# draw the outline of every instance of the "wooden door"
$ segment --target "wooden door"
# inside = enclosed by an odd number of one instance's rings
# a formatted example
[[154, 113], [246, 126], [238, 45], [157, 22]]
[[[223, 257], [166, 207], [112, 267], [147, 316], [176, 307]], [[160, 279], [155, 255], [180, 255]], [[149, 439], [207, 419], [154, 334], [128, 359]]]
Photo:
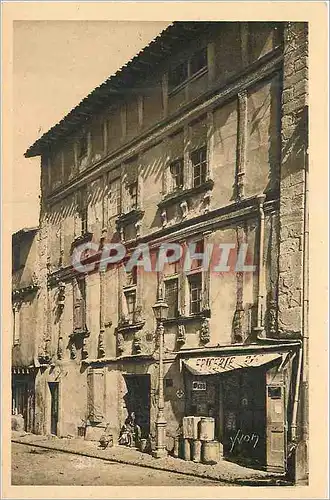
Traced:
[[273, 471], [284, 472], [286, 468], [286, 434], [287, 428], [285, 410], [285, 388], [283, 383], [279, 384], [267, 384], [267, 392], [266, 396], [267, 404], [267, 469]]
[[49, 386], [51, 397], [51, 434], [56, 435], [58, 434], [58, 430], [59, 408], [59, 386], [58, 382], [51, 382], [50, 381]]

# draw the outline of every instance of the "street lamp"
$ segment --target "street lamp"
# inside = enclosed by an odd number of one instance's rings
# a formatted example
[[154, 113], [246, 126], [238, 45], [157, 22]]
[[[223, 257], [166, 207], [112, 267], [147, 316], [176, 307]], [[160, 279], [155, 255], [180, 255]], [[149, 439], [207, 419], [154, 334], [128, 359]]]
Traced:
[[162, 458], [167, 455], [166, 446], [166, 421], [164, 415], [164, 381], [163, 383], [164, 375], [163, 371], [164, 339], [164, 330], [163, 321], [167, 319], [168, 311], [168, 306], [160, 294], [153, 308], [154, 313], [157, 323], [157, 327], [159, 338], [159, 371], [158, 384], [159, 388], [158, 399], [158, 410], [156, 424], [156, 449], [153, 455], [156, 458]]

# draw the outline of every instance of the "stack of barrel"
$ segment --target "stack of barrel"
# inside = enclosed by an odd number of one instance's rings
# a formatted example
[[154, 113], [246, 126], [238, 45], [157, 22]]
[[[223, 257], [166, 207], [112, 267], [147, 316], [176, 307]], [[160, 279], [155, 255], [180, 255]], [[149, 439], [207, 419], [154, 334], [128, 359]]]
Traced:
[[201, 462], [207, 464], [214, 464], [220, 461], [220, 443], [214, 440], [215, 426], [215, 422], [213, 417], [202, 417], [188, 416], [183, 418], [183, 458], [186, 460], [191, 460], [195, 462]]

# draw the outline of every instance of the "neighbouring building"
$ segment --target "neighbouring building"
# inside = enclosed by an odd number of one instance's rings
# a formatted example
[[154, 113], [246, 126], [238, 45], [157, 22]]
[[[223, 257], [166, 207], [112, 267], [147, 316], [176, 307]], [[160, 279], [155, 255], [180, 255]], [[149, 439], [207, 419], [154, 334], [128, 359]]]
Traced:
[[[186, 415], [215, 416], [217, 439], [222, 443], [224, 458], [283, 472], [293, 465], [298, 479], [307, 476], [307, 396], [308, 392], [307, 361], [307, 190], [307, 120], [308, 44], [306, 23], [240, 22], [175, 22], [123, 67], [105, 81], [27, 150], [26, 157], [40, 156], [42, 192], [38, 244], [36, 321], [28, 323], [30, 340], [37, 338], [37, 349], [28, 346], [34, 356], [36, 405], [34, 432], [97, 438], [109, 421], [115, 440], [128, 413], [134, 412], [144, 435], [155, 434], [158, 391], [158, 339], [152, 306], [161, 292], [169, 306], [165, 329], [164, 391], [167, 445], [170, 451]], [[127, 272], [122, 264], [102, 269], [96, 264], [107, 242], [122, 242], [130, 255], [142, 243], [152, 250], [152, 261], [162, 243], [179, 243], [185, 251], [194, 243], [196, 253], [202, 253], [209, 245], [232, 244], [228, 268], [205, 267], [198, 255], [187, 272], [181, 262], [167, 264], [161, 272], [149, 272], [137, 265]], [[72, 264], [72, 255], [80, 245], [91, 242], [99, 246], [99, 252], [86, 254], [83, 261], [90, 264], [90, 272], [77, 273]], [[238, 250], [247, 247], [246, 263], [256, 269], [248, 272], [235, 271]], [[219, 252], [211, 261], [219, 262]]]
[[38, 298], [39, 288], [36, 274], [37, 268], [37, 240], [38, 228], [24, 228], [15, 233], [12, 238], [12, 347], [12, 415], [21, 415], [24, 419], [24, 430], [32, 433], [35, 428], [35, 380], [38, 363], [38, 335], [39, 328], [37, 323], [39, 302]]

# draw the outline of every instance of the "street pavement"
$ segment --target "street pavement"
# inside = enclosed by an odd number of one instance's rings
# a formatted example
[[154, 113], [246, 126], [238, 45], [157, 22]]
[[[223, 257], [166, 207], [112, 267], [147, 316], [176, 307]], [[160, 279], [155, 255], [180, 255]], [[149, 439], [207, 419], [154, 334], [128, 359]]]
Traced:
[[220, 486], [229, 484], [219, 481], [190, 476], [167, 471], [154, 470], [132, 465], [117, 463], [96, 458], [61, 452], [54, 450], [46, 449], [24, 444], [12, 443], [12, 485], [53, 485], [86, 486], [202, 486]]

